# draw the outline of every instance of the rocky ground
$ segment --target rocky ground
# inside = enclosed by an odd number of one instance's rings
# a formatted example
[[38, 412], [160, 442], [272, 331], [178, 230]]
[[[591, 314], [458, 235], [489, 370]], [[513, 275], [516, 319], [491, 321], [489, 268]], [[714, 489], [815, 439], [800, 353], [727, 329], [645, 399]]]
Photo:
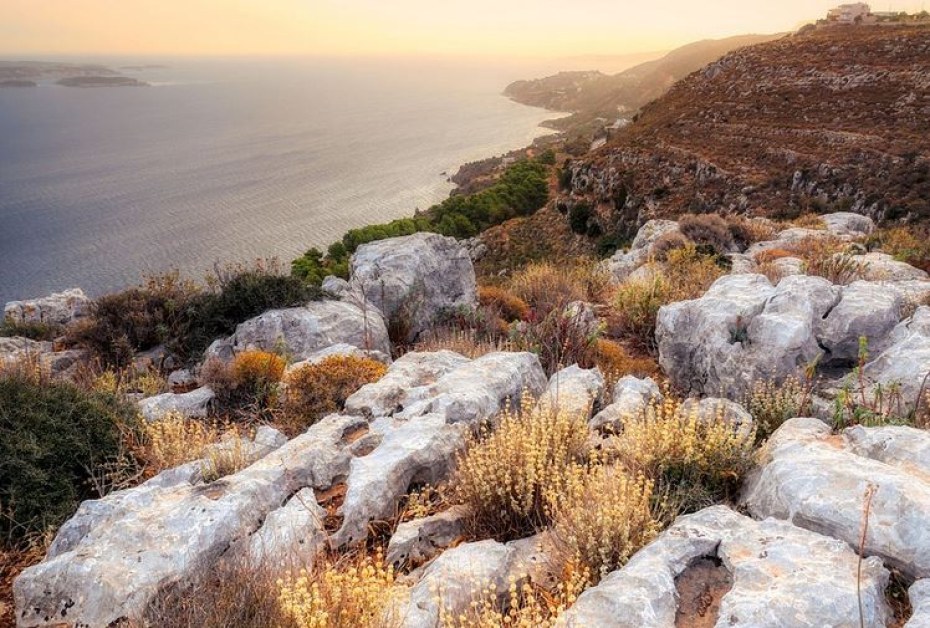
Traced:
[[[503, 594], [517, 580], [544, 586], [558, 555], [545, 526], [535, 535], [508, 541], [470, 535], [468, 506], [454, 504], [420, 516], [397, 519], [398, 508], [418, 486], [442, 486], [472, 441], [470, 435], [525, 397], [590, 422], [590, 438], [606, 444], [671, 393], [692, 397], [682, 410], [744, 436], [760, 429], [759, 418], [744, 408], [756, 382], [783, 383], [816, 360], [825, 374], [811, 390], [804, 417], [786, 416], [765, 442], [747, 479], [732, 500], [683, 515], [548, 621], [563, 626], [839, 626], [930, 625], [930, 456], [930, 433], [913, 426], [930, 372], [930, 315], [928, 274], [876, 252], [859, 255], [860, 278], [845, 285], [805, 273], [801, 262], [757, 273], [763, 254], [799, 238], [838, 238], [849, 245], [875, 228], [870, 219], [854, 214], [824, 215], [822, 229], [789, 228], [732, 256], [732, 269], [697, 299], [667, 304], [658, 313], [656, 332], [659, 361], [671, 388], [629, 375], [609, 385], [600, 371], [571, 365], [547, 377], [535, 353], [506, 351], [469, 358], [451, 351], [409, 352], [394, 360], [386, 321], [403, 312], [407, 341], [427, 330], [445, 310], [477, 307], [475, 273], [467, 250], [450, 238], [423, 233], [362, 246], [353, 258], [351, 280], [326, 282], [336, 298], [259, 315], [212, 345], [206, 355], [225, 361], [246, 350], [282, 348], [292, 361], [313, 363], [328, 355], [366, 353], [390, 364], [385, 376], [353, 393], [340, 408], [292, 439], [267, 426], [237, 444], [246, 459], [242, 469], [218, 479], [206, 478], [201, 460], [163, 471], [140, 485], [85, 502], [58, 531], [43, 561], [24, 570], [13, 583], [17, 626], [111, 626], [122, 620], [142, 621], [170, 587], [203, 580], [217, 564], [235, 560], [280, 574], [380, 540], [406, 594], [390, 606], [394, 625], [433, 627], [465, 611], [490, 583]], [[194, 421], [209, 414], [215, 394], [197, 381], [197, 367], [171, 376], [193, 390], [140, 399], [139, 410], [149, 423], [176, 412]], [[678, 223], [646, 223], [631, 248], [605, 263], [616, 284], [636, 281], [657, 261], [647, 252]], [[89, 301], [78, 290], [38, 300], [6, 305], [9, 318], [67, 321], [83, 316]], [[853, 407], [836, 405], [845, 372], [863, 383], [858, 411], [868, 408], [877, 386], [897, 389], [902, 410], [895, 420], [875, 415], [838, 416]], [[5, 361], [36, 354], [59, 377], [82, 356], [46, 343], [6, 337], [2, 346]], [[909, 588], [904, 611], [888, 595], [890, 581]], [[869, 355], [860, 363], [859, 347], [865, 337]]]

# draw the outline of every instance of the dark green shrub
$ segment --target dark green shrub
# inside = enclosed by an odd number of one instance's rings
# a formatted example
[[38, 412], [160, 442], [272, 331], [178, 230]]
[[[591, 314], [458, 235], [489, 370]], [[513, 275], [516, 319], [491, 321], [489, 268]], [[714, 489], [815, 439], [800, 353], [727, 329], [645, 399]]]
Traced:
[[685, 214], [679, 218], [678, 222], [680, 231], [697, 246], [707, 245], [718, 255], [729, 253], [734, 246], [734, 242], [730, 227], [726, 220], [715, 214]]
[[61, 334], [63, 330], [61, 326], [44, 322], [35, 321], [33, 322], [17, 322], [8, 318], [0, 322], [0, 337], [23, 337], [38, 341], [50, 341], [55, 339]]
[[98, 497], [90, 481], [101, 464], [117, 459], [120, 447], [120, 425], [131, 425], [135, 415], [133, 408], [107, 394], [86, 392], [70, 384], [43, 382], [18, 374], [0, 376], [0, 539], [15, 545], [34, 533], [59, 525], [72, 514], [81, 500]]
[[580, 201], [573, 205], [569, 211], [569, 224], [572, 231], [578, 234], [587, 234], [589, 230], [589, 223], [594, 213], [591, 205], [584, 201]]

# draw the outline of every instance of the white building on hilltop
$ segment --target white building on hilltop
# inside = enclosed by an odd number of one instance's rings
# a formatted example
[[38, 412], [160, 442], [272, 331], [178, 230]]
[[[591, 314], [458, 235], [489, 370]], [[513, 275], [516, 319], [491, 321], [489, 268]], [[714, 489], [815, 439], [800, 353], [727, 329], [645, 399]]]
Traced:
[[843, 4], [828, 12], [827, 21], [842, 24], [853, 24], [862, 23], [870, 17], [871, 13], [871, 6], [866, 3]]

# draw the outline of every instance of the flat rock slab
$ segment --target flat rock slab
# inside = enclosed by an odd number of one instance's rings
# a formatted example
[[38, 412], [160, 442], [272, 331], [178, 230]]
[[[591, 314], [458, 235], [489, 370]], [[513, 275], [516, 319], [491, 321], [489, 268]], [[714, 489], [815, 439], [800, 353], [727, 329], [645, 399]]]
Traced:
[[[857, 557], [847, 544], [794, 526], [787, 522], [771, 519], [760, 522], [738, 514], [724, 506], [715, 506], [681, 518], [653, 542], [635, 555], [626, 566], [604, 578], [600, 584], [584, 592], [572, 608], [560, 617], [557, 625], [566, 627], [641, 628], [674, 628], [680, 602], [676, 580], [693, 565], [707, 558], [718, 559], [731, 575], [732, 585], [722, 596], [715, 626], [743, 626], [756, 628], [809, 627], [813, 628], [858, 626]], [[866, 626], [884, 626], [889, 615], [884, 596], [889, 574], [877, 558], [868, 558], [862, 564], [861, 592]]]
[[797, 525], [844, 541], [852, 547], [859, 546], [867, 488], [873, 488], [865, 553], [879, 557], [911, 578], [927, 578], [930, 571], [930, 432], [907, 427], [851, 428], [840, 435], [833, 435], [829, 427], [817, 419], [797, 418], [787, 422], [775, 432], [766, 447], [761, 468], [750, 478], [744, 491], [743, 502], [754, 516], [786, 519]]

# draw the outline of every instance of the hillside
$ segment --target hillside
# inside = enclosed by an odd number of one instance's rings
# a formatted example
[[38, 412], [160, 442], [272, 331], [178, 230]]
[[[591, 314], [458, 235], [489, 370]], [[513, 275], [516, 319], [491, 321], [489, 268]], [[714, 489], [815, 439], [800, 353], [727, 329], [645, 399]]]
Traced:
[[555, 111], [571, 112], [575, 115], [548, 122], [548, 126], [560, 130], [566, 130], [587, 124], [599, 116], [612, 121], [619, 114], [634, 112], [643, 105], [662, 95], [677, 81], [734, 49], [774, 39], [775, 35], [749, 35], [716, 40], [700, 41], [677, 49], [659, 59], [645, 62], [618, 74], [610, 75], [597, 71], [584, 71], [564, 72], [540, 79], [518, 81], [508, 85], [503, 94], [518, 102]]
[[668, 94], [644, 107], [634, 123], [616, 134], [608, 146], [571, 164], [569, 205], [582, 197], [598, 206], [603, 220], [627, 237], [647, 218], [684, 212], [748, 212], [789, 218], [805, 211], [852, 210], [880, 220], [925, 219], [930, 215], [930, 30], [927, 25], [816, 30], [738, 50], [679, 82]]

